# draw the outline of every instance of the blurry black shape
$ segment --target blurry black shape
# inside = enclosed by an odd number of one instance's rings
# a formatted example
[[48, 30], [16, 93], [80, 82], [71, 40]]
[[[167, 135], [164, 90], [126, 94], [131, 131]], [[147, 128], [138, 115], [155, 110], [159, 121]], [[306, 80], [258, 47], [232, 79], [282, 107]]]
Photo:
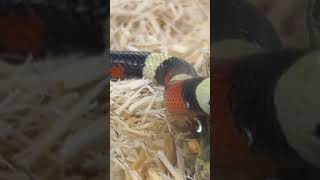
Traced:
[[[72, 52], [87, 53], [99, 53], [105, 50], [106, 43], [104, 38], [105, 34], [105, 26], [107, 18], [107, 1], [105, 0], [94, 1], [86, 0], [58, 0], [54, 1], [44, 0], [16, 0], [12, 1], [6, 0], [0, 0], [0, 17], [5, 18], [11, 16], [22, 17], [20, 16], [28, 17], [35, 16], [40, 18], [44, 25], [45, 34], [38, 34], [39, 38], [43, 39], [44, 43], [40, 54], [46, 54], [47, 52], [55, 54], [63, 54]], [[17, 47], [16, 51], [8, 52], [11, 53], [25, 53], [27, 52], [22, 52]], [[1, 53], [7, 53], [6, 49], [0, 48]], [[24, 26], [28, 28], [33, 25], [28, 24]], [[11, 36], [16, 36], [13, 32]]]
[[315, 131], [316, 137], [317, 138], [320, 140], [320, 125], [319, 123], [316, 127]]
[[281, 42], [271, 23], [252, 5], [244, 0], [214, 0], [213, 3], [213, 8], [211, 11], [213, 15], [213, 30], [212, 28], [214, 42], [221, 41], [225, 39], [244, 39], [256, 45], [264, 48], [270, 50], [279, 49], [281, 46]]

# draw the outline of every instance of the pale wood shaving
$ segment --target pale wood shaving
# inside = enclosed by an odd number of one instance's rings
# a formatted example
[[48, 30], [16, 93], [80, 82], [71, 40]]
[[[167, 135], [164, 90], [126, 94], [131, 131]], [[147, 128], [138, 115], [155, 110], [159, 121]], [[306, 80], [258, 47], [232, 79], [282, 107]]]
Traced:
[[21, 152], [14, 157], [15, 160], [20, 163], [26, 167], [29, 167], [33, 162], [39, 158], [41, 154], [53, 145], [56, 140], [60, 137], [70, 128], [70, 124], [74, 119], [87, 112], [87, 107], [92, 99], [93, 99], [104, 89], [106, 85], [106, 81], [101, 81], [98, 85], [88, 92], [87, 96], [86, 96], [72, 109], [63, 116], [56, 120], [56, 122], [50, 129], [42, 139], [33, 144], [25, 150]]

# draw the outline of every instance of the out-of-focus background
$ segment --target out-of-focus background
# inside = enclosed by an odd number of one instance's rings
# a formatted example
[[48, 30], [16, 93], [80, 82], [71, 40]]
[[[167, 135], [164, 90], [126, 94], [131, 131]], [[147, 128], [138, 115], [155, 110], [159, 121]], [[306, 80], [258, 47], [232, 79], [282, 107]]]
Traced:
[[0, 179], [10, 179], [14, 180], [67, 179], [75, 180], [90, 179], [105, 179], [109, 176], [108, 171], [108, 154], [107, 143], [109, 129], [107, 120], [108, 116], [107, 110], [109, 102], [105, 101], [108, 95], [104, 92], [108, 88], [106, 58], [102, 53], [105, 49], [105, 43], [103, 37], [103, 26], [106, 22], [107, 10], [107, 1], [47, 1], [43, 0], [29, 1], [14, 1], [0, 0], [0, 7], [0, 157]]
[[247, 0], [251, 3], [257, 7], [259, 11], [263, 13], [272, 23], [275, 29], [279, 35], [285, 47], [298, 47], [300, 48], [309, 47], [311, 42], [310, 43], [309, 39], [314, 38], [319, 38], [314, 36], [310, 37], [310, 33], [312, 27], [314, 27], [314, 19], [317, 15], [316, 6], [316, 0], [280, 0], [282, 1], [274, 0]]

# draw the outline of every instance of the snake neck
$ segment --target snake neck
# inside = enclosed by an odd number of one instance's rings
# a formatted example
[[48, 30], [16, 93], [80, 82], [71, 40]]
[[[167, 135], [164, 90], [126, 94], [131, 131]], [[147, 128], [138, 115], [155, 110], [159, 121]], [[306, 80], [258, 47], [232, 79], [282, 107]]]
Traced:
[[262, 155], [269, 155], [276, 159], [295, 159], [297, 154], [288, 143], [278, 121], [277, 110], [274, 104], [274, 98], [275, 88], [280, 77], [305, 53], [305, 51], [295, 50], [285, 50], [283, 51], [252, 55], [222, 62], [219, 63], [214, 66], [214, 87], [213, 94], [214, 98], [213, 141], [213, 145], [215, 153], [218, 159], [229, 162], [232, 164], [238, 159], [242, 163], [250, 160], [253, 156]]

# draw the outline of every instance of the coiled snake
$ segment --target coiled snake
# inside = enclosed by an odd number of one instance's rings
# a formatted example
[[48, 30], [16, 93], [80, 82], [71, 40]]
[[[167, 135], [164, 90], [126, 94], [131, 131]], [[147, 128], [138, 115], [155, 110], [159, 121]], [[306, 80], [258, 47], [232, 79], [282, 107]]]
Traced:
[[167, 110], [172, 113], [179, 114], [186, 114], [190, 113], [198, 115], [210, 115], [210, 77], [199, 77], [192, 65], [181, 59], [167, 55], [158, 53], [142, 52], [118, 51], [111, 51], [110, 54], [111, 59], [110, 74], [111, 79], [138, 78], [144, 77], [153, 81], [160, 85], [164, 85], [165, 89], [164, 97]]

